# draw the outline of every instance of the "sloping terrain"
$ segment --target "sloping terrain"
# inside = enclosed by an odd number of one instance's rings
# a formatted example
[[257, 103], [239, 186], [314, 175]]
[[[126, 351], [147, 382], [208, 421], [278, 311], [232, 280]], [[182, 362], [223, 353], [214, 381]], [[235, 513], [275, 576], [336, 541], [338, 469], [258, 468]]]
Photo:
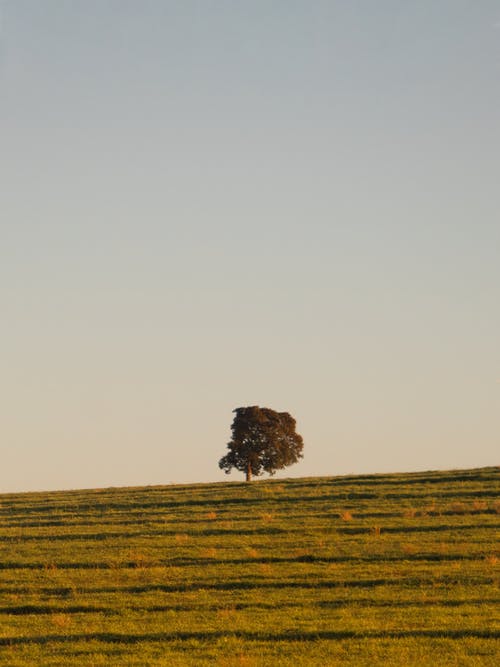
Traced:
[[500, 652], [500, 493], [499, 468], [473, 470], [211, 484], [0, 495], [0, 664], [9, 666], [136, 665], [256, 665], [497, 665]]

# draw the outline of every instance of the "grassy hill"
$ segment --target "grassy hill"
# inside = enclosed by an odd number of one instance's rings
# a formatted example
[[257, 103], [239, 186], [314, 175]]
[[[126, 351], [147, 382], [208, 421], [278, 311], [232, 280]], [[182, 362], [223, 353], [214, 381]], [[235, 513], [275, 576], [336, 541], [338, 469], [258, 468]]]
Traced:
[[409, 665], [497, 665], [500, 657], [500, 532], [500, 469], [261, 481], [255, 482], [0, 495], [0, 664], [11, 666], [134, 665], [138, 666], [213, 665]]

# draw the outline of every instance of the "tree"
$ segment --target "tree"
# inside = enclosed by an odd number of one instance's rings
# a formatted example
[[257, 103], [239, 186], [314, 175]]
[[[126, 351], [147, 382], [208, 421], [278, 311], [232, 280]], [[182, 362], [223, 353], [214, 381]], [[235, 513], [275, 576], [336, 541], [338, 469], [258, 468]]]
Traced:
[[257, 406], [235, 408], [236, 415], [231, 426], [232, 438], [227, 447], [229, 452], [219, 460], [219, 467], [229, 474], [233, 468], [245, 473], [247, 481], [251, 481], [252, 475], [259, 476], [265, 471], [272, 475], [278, 470], [297, 462], [302, 457], [303, 443], [302, 437], [295, 432], [296, 422], [288, 412], [277, 412], [268, 408], [261, 408]]

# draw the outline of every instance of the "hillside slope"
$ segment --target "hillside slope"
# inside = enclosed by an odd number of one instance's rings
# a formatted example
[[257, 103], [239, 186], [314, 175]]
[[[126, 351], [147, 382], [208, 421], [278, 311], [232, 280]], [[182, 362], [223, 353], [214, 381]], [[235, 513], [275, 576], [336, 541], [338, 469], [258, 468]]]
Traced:
[[499, 582], [500, 469], [496, 468], [472, 470], [268, 481], [0, 495], [0, 664], [12, 666], [83, 665], [267, 665], [497, 665], [500, 648]]

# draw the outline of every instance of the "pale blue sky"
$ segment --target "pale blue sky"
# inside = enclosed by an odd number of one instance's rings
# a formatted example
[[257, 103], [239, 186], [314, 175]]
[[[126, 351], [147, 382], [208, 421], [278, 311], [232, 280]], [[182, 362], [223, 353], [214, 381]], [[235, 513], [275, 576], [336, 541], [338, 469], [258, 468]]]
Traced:
[[1, 419], [2, 467], [0, 491], [150, 484], [228, 479], [216, 466], [225, 449], [235, 406], [257, 404], [293, 413], [305, 442], [304, 460], [283, 474], [297, 476], [470, 467], [498, 464], [500, 437], [500, 120], [500, 0], [338, 1], [3, 0], [0, 4], [0, 185]]

